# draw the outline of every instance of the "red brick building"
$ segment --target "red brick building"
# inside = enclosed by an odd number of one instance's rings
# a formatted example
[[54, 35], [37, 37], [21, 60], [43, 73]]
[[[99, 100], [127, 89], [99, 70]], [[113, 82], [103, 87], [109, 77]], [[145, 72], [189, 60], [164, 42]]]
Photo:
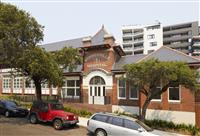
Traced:
[[[83, 59], [84, 60], [83, 64], [77, 66], [77, 69], [72, 72], [64, 71], [65, 83], [61, 90], [62, 99], [67, 102], [84, 103], [94, 105], [111, 105], [113, 111], [128, 112], [138, 114], [145, 98], [142, 94], [140, 95], [136, 88], [135, 88], [125, 81], [120, 78], [124, 73], [122, 68], [124, 64], [136, 63], [145, 60], [152, 58], [156, 58], [162, 61], [183, 61], [193, 68], [199, 68], [200, 64], [200, 60], [164, 46], [154, 52], [147, 55], [141, 55], [125, 56], [121, 46], [115, 43], [115, 38], [111, 35], [102, 27], [93, 37], [86, 37], [42, 45], [41, 47], [48, 51], [55, 51], [67, 46], [68, 47], [80, 48], [84, 52]], [[169, 87], [162, 95], [152, 100], [147, 111], [147, 118], [152, 119], [154, 118], [167, 120], [179, 123], [196, 124], [200, 126], [200, 100], [198, 95], [193, 93], [182, 85]], [[35, 94], [34, 86], [33, 83], [26, 85], [25, 83], [26, 77], [10, 77], [9, 73], [9, 69], [1, 69], [0, 82], [0, 94], [11, 94], [26, 95]], [[47, 95], [57, 95], [57, 88], [49, 88], [48, 85], [43, 85], [42, 94]]]

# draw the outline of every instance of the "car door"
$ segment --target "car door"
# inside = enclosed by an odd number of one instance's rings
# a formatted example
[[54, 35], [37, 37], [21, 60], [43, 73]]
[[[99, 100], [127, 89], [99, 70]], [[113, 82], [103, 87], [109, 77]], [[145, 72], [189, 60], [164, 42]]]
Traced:
[[130, 136], [142, 136], [142, 132], [141, 132], [143, 129], [140, 125], [133, 120], [124, 119], [124, 124], [123, 128], [124, 126], [124, 131], [126, 131], [126, 135], [128, 136], [132, 135]]
[[0, 101], [0, 114], [4, 114], [5, 110], [5, 106], [3, 102]]
[[45, 121], [49, 121], [47, 120], [48, 110], [49, 108], [47, 103], [42, 103], [39, 108], [39, 112], [38, 112], [40, 119], [40, 120]]
[[126, 134], [126, 132], [123, 128], [123, 119], [118, 117], [114, 117], [110, 116], [108, 120], [108, 123], [111, 125], [108, 125], [107, 130], [108, 135], [113, 136], [122, 136]]

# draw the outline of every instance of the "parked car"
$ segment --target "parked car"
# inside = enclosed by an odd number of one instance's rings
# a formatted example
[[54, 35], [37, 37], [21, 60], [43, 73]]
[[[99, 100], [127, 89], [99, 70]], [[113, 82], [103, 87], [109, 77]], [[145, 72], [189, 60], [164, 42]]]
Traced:
[[52, 102], [34, 101], [30, 110], [29, 117], [30, 123], [35, 124], [39, 121], [44, 122], [49, 122], [53, 123], [53, 127], [57, 130], [59, 130], [63, 128], [64, 126], [69, 125], [74, 126], [79, 122], [78, 117], [79, 116], [73, 115], [75, 114], [69, 112], [65, 112], [64, 109], [63, 105], [61, 103], [53, 102]]
[[27, 116], [29, 112], [28, 109], [23, 108], [19, 106], [16, 102], [7, 100], [0, 100], [0, 114], [2, 114], [6, 116], [7, 117], [14, 116], [18, 116], [23, 117]]
[[96, 136], [157, 136], [154, 134], [150, 132], [154, 131], [149, 127], [140, 121], [136, 119], [125, 116], [113, 114], [111, 113], [97, 113], [93, 115], [90, 118], [87, 123], [87, 127], [88, 131], [94, 133], [95, 135]]

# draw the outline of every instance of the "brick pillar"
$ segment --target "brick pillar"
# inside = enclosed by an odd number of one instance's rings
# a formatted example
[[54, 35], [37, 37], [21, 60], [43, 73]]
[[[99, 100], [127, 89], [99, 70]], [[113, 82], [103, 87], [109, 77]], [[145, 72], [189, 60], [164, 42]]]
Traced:
[[195, 94], [195, 114], [196, 126], [200, 127], [200, 93], [198, 92], [196, 93]]
[[10, 88], [11, 86], [11, 96], [13, 94], [14, 84], [14, 77], [11, 76], [11, 81], [10, 84], [11, 82]]
[[22, 79], [22, 84], [21, 82], [22, 86], [22, 95], [24, 95], [25, 91], [25, 84], [26, 80], [24, 76]]

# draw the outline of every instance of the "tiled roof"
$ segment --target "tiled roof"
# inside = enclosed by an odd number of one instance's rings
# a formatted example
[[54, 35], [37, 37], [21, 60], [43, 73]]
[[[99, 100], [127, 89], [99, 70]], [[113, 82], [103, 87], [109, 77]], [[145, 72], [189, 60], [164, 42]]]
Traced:
[[119, 70], [123, 68], [123, 65], [128, 64], [136, 63], [137, 62], [146, 56], [146, 55], [141, 54], [139, 55], [130, 55], [124, 56], [119, 59], [119, 61], [117, 61], [114, 65], [113, 70]]
[[81, 38], [80, 38], [68, 40], [57, 42], [46, 44], [40, 46], [40, 47], [45, 49], [45, 50], [50, 52], [60, 50], [65, 47], [68, 47], [79, 48], [83, 46], [82, 41], [83, 38], [86, 38], [84, 37], [83, 37]]
[[[81, 72], [82, 70], [83, 65], [77, 65], [77, 68], [72, 71], [73, 72]], [[70, 71], [68, 69], [63, 69], [65, 70], [62, 72], [67, 73]]]
[[142, 61], [147, 60], [152, 58], [159, 59], [161, 61], [180, 61], [188, 63], [200, 63], [200, 59], [198, 59], [194, 57], [187, 55], [181, 52], [171, 48], [164, 46], [163, 46], [157, 50], [156, 51], [151, 53], [139, 61]]
[[92, 46], [99, 45], [105, 44], [104, 43], [104, 36], [108, 35], [108, 33], [105, 29], [103, 25], [102, 28], [91, 38], [91, 42]]
[[[88, 37], [83, 37], [79, 38], [68, 40], [57, 42], [41, 45], [40, 47], [44, 48], [45, 50], [50, 52], [60, 50], [64, 47], [69, 47], [78, 48], [83, 47], [83, 41], [84, 39], [88, 39]], [[105, 29], [103, 25], [102, 27], [91, 39], [91, 46], [103, 45], [104, 43], [104, 37], [109, 36], [107, 35], [111, 36]]]
[[162, 47], [155, 51], [147, 55], [129, 55], [121, 57], [120, 60], [115, 63], [113, 67], [113, 70], [119, 70], [123, 68], [123, 65], [128, 64], [136, 63], [150, 59], [154, 59], [153, 58], [157, 59], [161, 61], [181, 61], [187, 63], [199, 63], [200, 65], [200, 59], [187, 55], [181, 52], [170, 48], [165, 46], [162, 46]]

